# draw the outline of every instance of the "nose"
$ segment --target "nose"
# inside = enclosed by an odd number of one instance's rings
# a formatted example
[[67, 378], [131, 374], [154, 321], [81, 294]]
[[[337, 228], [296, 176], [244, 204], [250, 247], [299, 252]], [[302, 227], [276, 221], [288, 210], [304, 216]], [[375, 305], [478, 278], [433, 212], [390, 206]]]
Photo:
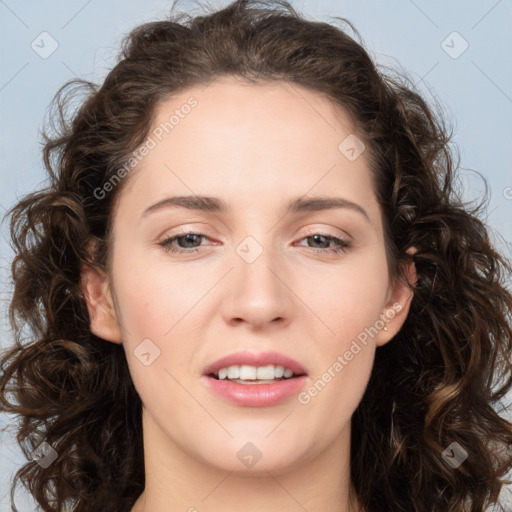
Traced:
[[246, 260], [238, 254], [234, 254], [233, 263], [234, 269], [229, 273], [225, 296], [222, 302], [222, 315], [225, 321], [231, 325], [246, 324], [254, 330], [261, 330], [269, 325], [282, 326], [286, 325], [291, 319], [293, 304], [293, 294], [288, 283], [290, 279], [283, 264], [272, 250], [264, 248], [262, 252], [254, 261]]

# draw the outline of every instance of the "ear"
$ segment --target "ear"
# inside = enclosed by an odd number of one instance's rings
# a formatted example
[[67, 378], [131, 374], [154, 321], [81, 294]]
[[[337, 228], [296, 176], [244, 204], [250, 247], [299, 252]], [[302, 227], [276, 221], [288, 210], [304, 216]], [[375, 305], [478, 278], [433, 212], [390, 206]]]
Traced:
[[[408, 314], [414, 293], [410, 288], [409, 283], [414, 287], [417, 281], [417, 274], [414, 261], [410, 261], [401, 265], [402, 271], [408, 283], [404, 281], [401, 276], [397, 276], [390, 285], [388, 293], [388, 299], [380, 318], [384, 324], [383, 328], [379, 329], [379, 333], [376, 340], [376, 345], [381, 346], [387, 343], [398, 333], [406, 319]], [[411, 247], [405, 252], [412, 256], [417, 252], [417, 248]]]
[[114, 306], [108, 277], [104, 272], [84, 265], [81, 272], [81, 287], [88, 309], [90, 321], [90, 331], [100, 338], [116, 343], [122, 343], [122, 335]]

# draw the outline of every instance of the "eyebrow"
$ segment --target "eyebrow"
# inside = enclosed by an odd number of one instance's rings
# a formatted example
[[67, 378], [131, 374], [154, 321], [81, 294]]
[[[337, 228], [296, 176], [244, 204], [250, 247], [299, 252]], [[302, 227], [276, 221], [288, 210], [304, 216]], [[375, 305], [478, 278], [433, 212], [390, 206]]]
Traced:
[[[179, 208], [210, 213], [226, 213], [229, 209], [228, 205], [221, 199], [213, 197], [193, 195], [194, 196], [176, 196], [163, 199], [145, 209], [142, 215], [144, 217], [152, 213], [169, 208]], [[286, 207], [287, 213], [296, 213], [311, 212], [342, 208], [348, 209], [357, 212], [363, 216], [367, 221], [371, 223], [369, 216], [365, 210], [358, 204], [346, 199], [335, 197], [316, 196], [307, 198], [301, 197], [297, 199], [290, 201]]]

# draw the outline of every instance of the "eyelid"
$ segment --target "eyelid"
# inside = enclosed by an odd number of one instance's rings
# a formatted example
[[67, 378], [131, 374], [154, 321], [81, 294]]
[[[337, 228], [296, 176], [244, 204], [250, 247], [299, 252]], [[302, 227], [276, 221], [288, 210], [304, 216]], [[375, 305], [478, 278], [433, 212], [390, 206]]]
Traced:
[[169, 228], [165, 230], [159, 235], [155, 238], [157, 242], [181, 235], [182, 236], [189, 234], [193, 234], [202, 235], [211, 239], [219, 235], [214, 235], [213, 230], [208, 224], [200, 223], [194, 223], [190, 225], [186, 224], [178, 227]]
[[[332, 228], [313, 227], [315, 228], [308, 228], [302, 236], [305, 236], [313, 234], [320, 234], [327, 237], [327, 236], [346, 239], [347, 242], [352, 240], [352, 236], [345, 231], [338, 228]], [[331, 232], [334, 229], [338, 230], [338, 234]]]
[[[300, 236], [300, 239], [313, 235], [319, 235], [327, 237], [340, 238], [347, 242], [352, 242], [352, 236], [348, 233], [338, 228], [335, 228], [342, 234], [331, 233], [329, 228], [313, 227], [314, 228], [309, 228], [301, 235], [298, 233], [294, 239]], [[167, 231], [156, 239], [160, 242], [174, 237], [185, 236], [188, 234], [200, 235], [211, 240], [214, 237], [205, 232], [203, 228], [192, 228], [184, 227], [179, 229], [179, 231], [168, 233]]]

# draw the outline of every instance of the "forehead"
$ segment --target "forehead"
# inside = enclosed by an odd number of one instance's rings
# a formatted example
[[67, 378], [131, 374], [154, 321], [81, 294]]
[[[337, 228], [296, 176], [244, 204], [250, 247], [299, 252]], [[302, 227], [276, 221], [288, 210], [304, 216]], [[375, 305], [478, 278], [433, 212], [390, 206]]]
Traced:
[[[172, 96], [160, 102], [155, 110], [151, 132], [156, 134], [158, 139], [163, 138], [171, 132], [175, 135], [189, 135], [191, 130], [198, 138], [221, 139], [257, 135], [261, 141], [265, 141], [264, 132], [269, 134], [269, 138], [279, 143], [302, 142], [305, 137], [313, 143], [323, 140], [328, 144], [331, 138], [324, 140], [327, 132], [336, 140], [340, 132], [350, 134], [356, 131], [355, 122], [345, 109], [324, 94], [291, 82], [281, 81], [252, 83], [240, 78], [232, 77], [222, 77], [208, 84], [195, 86]], [[287, 128], [282, 132], [277, 132], [281, 128]], [[263, 125], [267, 130], [261, 131]]]
[[141, 201], [158, 200], [170, 192], [189, 195], [194, 194], [225, 197], [227, 202], [252, 201], [261, 207], [264, 201], [277, 200], [287, 191], [285, 199], [309, 193], [345, 192], [363, 199], [372, 195], [372, 178], [363, 152], [357, 159], [347, 158], [345, 141], [355, 136], [355, 123], [345, 110], [324, 95], [296, 84], [285, 82], [265, 82], [254, 84], [240, 79], [224, 77], [206, 85], [191, 87], [160, 102], [155, 111], [148, 138], [151, 142], [151, 148], [137, 166], [125, 193], [135, 186]]

